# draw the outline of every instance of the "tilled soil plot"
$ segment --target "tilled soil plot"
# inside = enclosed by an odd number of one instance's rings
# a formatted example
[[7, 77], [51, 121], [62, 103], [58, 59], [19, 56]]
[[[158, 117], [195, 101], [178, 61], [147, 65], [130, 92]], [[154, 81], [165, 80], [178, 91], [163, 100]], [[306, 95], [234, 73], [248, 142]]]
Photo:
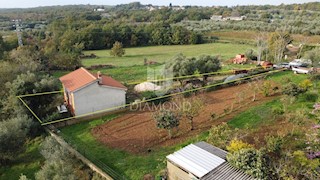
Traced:
[[[133, 153], [142, 154], [152, 150], [160, 146], [166, 146], [181, 142], [188, 138], [195, 136], [208, 129], [212, 126], [227, 121], [237, 114], [251, 107], [273, 99], [275, 97], [269, 97], [267, 98], [260, 95], [257, 96], [256, 101], [252, 102], [252, 98], [253, 90], [246, 84], [242, 84], [240, 85], [226, 88], [206, 93], [202, 93], [200, 96], [205, 100], [205, 105], [198, 117], [194, 118], [194, 131], [190, 130], [190, 125], [186, 119], [181, 119], [179, 127], [173, 131], [174, 138], [170, 139], [168, 137], [168, 131], [161, 129], [157, 129], [155, 120], [152, 117], [153, 112], [149, 111], [132, 111], [125, 114], [118, 118], [104, 124], [96, 127], [91, 130], [92, 134], [101, 142], [110, 147], [127, 151]], [[211, 117], [212, 113], [219, 115], [229, 111], [232, 109], [238, 109], [221, 118], [213, 120]]]

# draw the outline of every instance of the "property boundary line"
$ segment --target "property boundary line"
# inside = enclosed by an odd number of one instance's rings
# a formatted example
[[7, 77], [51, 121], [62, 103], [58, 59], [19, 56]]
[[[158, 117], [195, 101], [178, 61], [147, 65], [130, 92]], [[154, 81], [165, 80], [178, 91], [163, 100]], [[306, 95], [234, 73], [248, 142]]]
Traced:
[[[245, 77], [230, 81], [214, 84], [189, 90], [184, 91], [166, 95], [154, 98], [153, 98], [139, 102], [139, 104], [149, 102], [156, 100], [162, 99], [178, 95], [190, 92], [192, 92], [200, 90], [218, 86], [221, 85], [228, 84], [248, 79], [265, 75], [280, 72], [285, 70], [281, 69], [279, 70], [270, 71], [250, 76]], [[76, 116], [61, 119], [53, 121], [43, 123], [38, 117], [23, 100], [21, 97], [27, 97], [23, 95], [21, 96], [17, 96], [23, 103], [27, 108], [37, 119], [41, 124], [43, 126], [65, 121], [78, 118], [84, 117], [101, 113], [117, 109], [124, 108], [131, 106], [133, 104], [126, 104], [119, 106], [114, 107], [101, 110]], [[51, 94], [63, 92], [64, 91], [56, 91], [52, 92], [47, 92], [27, 95], [27, 96], [38, 95]]]
[[18, 98], [24, 105], [32, 114], [42, 125], [43, 122], [41, 120], [33, 111], [25, 102], [26, 101], [23, 101], [21, 97], [18, 96]]
[[[234, 72], [234, 70], [229, 70], [227, 71], [213, 72], [209, 73], [197, 74], [182, 76], [175, 77], [171, 78], [167, 78], [154, 80], [150, 80], [137, 82], [126, 83], [129, 85], [133, 85], [138, 84], [144, 82], [158, 82], [171, 80], [182, 79], [186, 78], [197, 77], [209, 75], [222, 74], [226, 74]], [[263, 69], [260, 67], [255, 67], [257, 68], [240, 69], [243, 70], [250, 70]]]
[[92, 157], [87, 156], [92, 154], [86, 153], [86, 151], [82, 151], [83, 149], [78, 148], [70, 139], [66, 139], [64, 136], [60, 136], [57, 134], [51, 131], [47, 128], [44, 129], [60, 144], [60, 145], [64, 147], [78, 159], [82, 161], [85, 164], [91, 169], [99, 174], [108, 180], [119, 179], [127, 179], [123, 176], [122, 176], [116, 172], [111, 168], [105, 164], [99, 161]]

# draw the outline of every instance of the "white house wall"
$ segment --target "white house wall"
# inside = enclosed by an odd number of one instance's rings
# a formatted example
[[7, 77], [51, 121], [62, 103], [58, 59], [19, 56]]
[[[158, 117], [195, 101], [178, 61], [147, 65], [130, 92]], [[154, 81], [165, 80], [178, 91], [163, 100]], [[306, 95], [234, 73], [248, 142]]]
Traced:
[[[125, 90], [110, 87], [102, 86], [98, 85], [98, 83], [94, 83], [90, 85], [75, 92], [74, 91], [75, 115], [77, 116], [81, 115], [98, 111], [104, 110], [122, 105], [124, 105], [126, 100], [125, 96], [126, 92]], [[116, 109], [111, 109], [114, 110]]]

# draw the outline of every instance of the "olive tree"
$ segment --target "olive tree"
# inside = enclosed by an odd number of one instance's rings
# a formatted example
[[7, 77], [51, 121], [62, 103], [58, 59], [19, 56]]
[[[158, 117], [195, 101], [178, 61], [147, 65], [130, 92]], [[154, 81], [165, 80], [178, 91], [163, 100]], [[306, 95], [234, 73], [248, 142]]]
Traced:
[[44, 157], [46, 159], [44, 164], [39, 171], [35, 174], [35, 180], [50, 179], [62, 179], [75, 180], [79, 178], [81, 178], [76, 176], [75, 160], [74, 159], [66, 149], [58, 144], [53, 138], [49, 137], [45, 139], [45, 141], [41, 144], [40, 151], [41, 153]]
[[303, 57], [305, 59], [310, 59], [312, 63], [313, 67], [319, 67], [320, 63], [319, 65], [320, 61], [320, 48], [317, 48], [306, 52], [305, 53]]
[[198, 116], [199, 115], [202, 108], [203, 108], [204, 104], [203, 100], [200, 98], [195, 97], [187, 99], [185, 103], [189, 104], [188, 105], [188, 107], [185, 107], [181, 109], [182, 111], [181, 113], [187, 118], [191, 126], [191, 130], [195, 129], [194, 128], [193, 121], [194, 117]]
[[197, 70], [201, 73], [199, 74], [203, 74], [203, 80], [205, 83], [207, 82], [208, 74], [209, 73], [215, 72], [221, 69], [220, 58], [217, 56], [211, 56], [207, 55], [205, 56], [201, 56], [196, 60], [196, 64]]
[[[22, 113], [28, 113], [27, 110], [16, 96], [27, 94], [31, 94], [35, 93], [44, 92], [56, 91], [60, 90], [60, 85], [57, 79], [49, 76], [45, 76], [37, 75], [34, 73], [26, 72], [28, 73], [18, 75], [16, 79], [11, 82], [6, 83], [6, 87], [9, 93], [7, 100], [3, 103], [4, 105], [3, 112], [10, 116], [18, 115]], [[40, 118], [45, 116], [49, 113], [56, 110], [56, 106], [54, 103], [57, 99], [57, 95], [46, 95], [42, 96], [27, 97], [23, 99], [28, 105]]]
[[172, 138], [172, 129], [179, 126], [180, 122], [180, 115], [177, 113], [171, 110], [161, 110], [152, 115], [154, 116], [153, 117], [156, 121], [158, 129], [159, 128], [168, 130], [168, 134], [170, 139]]
[[[173, 74], [174, 77], [178, 77], [190, 75], [194, 74], [195, 70], [196, 72], [195, 59], [193, 58], [187, 58], [182, 54], [178, 54], [178, 55], [174, 57], [174, 58], [170, 64], [166, 65], [166, 68], [170, 68], [172, 70]], [[183, 78], [178, 78], [178, 79], [182, 85]]]
[[24, 146], [27, 136], [31, 122], [26, 116], [22, 117], [19, 117], [6, 120], [2, 121], [0, 121], [0, 164], [6, 164], [15, 158], [17, 154], [24, 151]]

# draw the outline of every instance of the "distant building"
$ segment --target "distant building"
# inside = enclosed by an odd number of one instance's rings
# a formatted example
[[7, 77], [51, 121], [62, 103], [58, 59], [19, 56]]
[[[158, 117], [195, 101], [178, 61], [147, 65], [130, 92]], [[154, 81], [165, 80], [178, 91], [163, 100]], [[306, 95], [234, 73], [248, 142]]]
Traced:
[[217, 21], [229, 21], [227, 20], [236, 21], [241, 21], [246, 19], [248, 17], [244, 16], [236, 16], [224, 17], [220, 15], [213, 15], [209, 18], [212, 20]]
[[93, 10], [99, 12], [104, 12], [105, 10], [106, 9], [98, 8]]
[[245, 20], [246, 18], [246, 16], [241, 16], [239, 17], [228, 17], [228, 20], [239, 21]]
[[158, 8], [151, 5], [147, 5], [146, 8], [146, 9], [150, 11], [154, 11], [158, 9]]
[[89, 71], [82, 67], [66, 75], [59, 78], [63, 86], [64, 92], [64, 98], [69, 110], [73, 113], [72, 114], [77, 116], [98, 111], [108, 111], [108, 109], [114, 110], [116, 109], [111, 109], [125, 104], [126, 100], [126, 92], [127, 88], [119, 82], [108, 76], [103, 75], [99, 72], [95, 74], [90, 73]]
[[226, 160], [227, 152], [223, 150], [204, 142], [197, 142], [199, 143], [189, 145], [174, 153], [167, 156], [167, 161], [168, 179], [171, 180], [181, 179], [182, 180], [198, 180], [196, 179], [205, 180], [253, 180], [254, 178], [240, 170], [230, 165]]
[[172, 10], [176, 10], [176, 11], [180, 10], [184, 10], [186, 8], [182, 6], [172, 6]]
[[223, 16], [219, 15], [213, 15], [209, 18], [212, 20], [217, 21], [222, 21], [223, 20]]

